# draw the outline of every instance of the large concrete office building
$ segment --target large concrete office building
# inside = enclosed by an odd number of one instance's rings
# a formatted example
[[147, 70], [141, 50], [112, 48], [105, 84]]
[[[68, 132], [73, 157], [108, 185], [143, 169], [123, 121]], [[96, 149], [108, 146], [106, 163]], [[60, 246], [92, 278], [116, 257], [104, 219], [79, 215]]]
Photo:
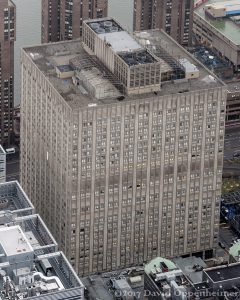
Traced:
[[12, 1], [8, 0], [1, 0], [0, 3], [0, 144], [7, 146], [10, 144], [10, 140], [12, 131], [13, 123], [14, 89], [14, 52], [15, 30], [15, 6]]
[[192, 41], [193, 12], [194, 4], [194, 0], [136, 0], [134, 2], [134, 21], [133, 28], [137, 31], [156, 28], [159, 28], [164, 30], [182, 45], [190, 45]]
[[139, 264], [159, 255], [168, 257], [195, 253], [207, 257], [211, 256], [218, 240], [219, 214], [223, 153], [226, 97], [225, 85], [162, 30], [154, 30], [137, 33], [134, 40], [115, 20], [107, 19], [85, 21], [83, 27], [83, 42], [77, 40], [25, 48], [22, 53], [21, 155], [21, 183], [74, 267], [79, 274], [83, 274]]
[[69, 0], [65, 0], [61, 1], [57, 0], [42, 0], [42, 43], [55, 42], [61, 40], [70, 40], [75, 38], [79, 38], [82, 34], [82, 28], [83, 20], [88, 19], [101, 18], [107, 16], [108, 0], [81, 0], [83, 1], [75, 0], [76, 1]]
[[10, 299], [14, 300], [29, 299], [43, 300], [48, 299], [54, 300], [75, 299], [84, 300], [84, 286], [63, 253], [58, 250], [58, 246], [55, 240], [39, 215], [35, 213], [35, 209], [18, 182], [14, 181], [15, 182], [0, 183], [0, 264], [1, 272], [0, 281], [1, 299], [5, 300]]
[[[237, 10], [239, 3], [238, 1], [207, 0], [195, 10], [194, 15], [194, 20], [193, 31], [198, 41], [205, 44], [210, 47], [223, 58], [230, 62], [236, 72], [240, 72], [240, 37], [239, 24], [240, 16], [239, 10]], [[224, 13], [220, 14], [219, 12]], [[219, 14], [218, 16], [217, 11]]]

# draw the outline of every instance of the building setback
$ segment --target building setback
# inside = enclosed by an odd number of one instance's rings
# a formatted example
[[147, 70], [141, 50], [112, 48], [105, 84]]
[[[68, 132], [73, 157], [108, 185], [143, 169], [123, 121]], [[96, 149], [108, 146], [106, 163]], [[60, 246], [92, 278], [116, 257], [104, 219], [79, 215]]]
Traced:
[[73, 0], [65, 0], [61, 1], [57, 0], [42, 0], [42, 43], [55, 42], [61, 40], [70, 40], [75, 38], [79, 38], [82, 34], [82, 24], [83, 20], [93, 18], [91, 19], [105, 17], [107, 16], [108, 0]]
[[219, 212], [221, 189], [226, 97], [225, 85], [162, 30], [152, 30], [139, 33], [133, 38], [114, 20], [107, 18], [84, 21], [82, 42], [78, 40], [25, 48], [22, 53], [23, 96], [21, 107], [21, 183], [76, 270], [81, 275], [99, 271], [140, 264], [157, 256], [172, 257], [194, 253], [208, 257], [212, 255], [218, 240]]
[[15, 5], [9, 0], [2, 0], [0, 3], [0, 67], [1, 65], [0, 72], [0, 144], [7, 147], [10, 143], [10, 139], [12, 131], [13, 123], [13, 117], [14, 95], [14, 52], [15, 30]]
[[134, 2], [134, 21], [133, 27], [135, 31], [158, 28], [166, 31], [170, 35], [178, 42], [183, 45], [187, 45], [191, 44], [192, 40], [193, 13], [194, 1], [190, 0], [136, 0]]

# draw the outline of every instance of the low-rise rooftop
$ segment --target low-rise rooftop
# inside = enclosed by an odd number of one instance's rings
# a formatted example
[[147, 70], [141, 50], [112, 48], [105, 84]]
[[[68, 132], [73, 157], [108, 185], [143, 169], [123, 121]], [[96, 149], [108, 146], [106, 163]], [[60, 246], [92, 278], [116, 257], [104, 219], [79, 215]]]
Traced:
[[156, 258], [152, 260], [147, 264], [145, 265], [145, 269], [144, 267], [146, 273], [149, 274], [154, 270], [157, 268], [158, 270], [160, 267], [161, 272], [163, 271], [161, 267], [162, 262], [163, 263], [167, 266], [166, 267], [168, 270], [169, 271], [176, 269], [177, 269], [177, 266], [170, 260], [160, 257], [156, 257]]
[[77, 276], [72, 267], [62, 252], [57, 251], [58, 245], [39, 215], [30, 213], [34, 212], [34, 208], [25, 194], [18, 182], [8, 182], [0, 185], [0, 194], [5, 200], [0, 207], [0, 283], [1, 299], [5, 300], [9, 299], [13, 300], [17, 300], [33, 298], [39, 300], [62, 300], [67, 299], [71, 300], [78, 299], [83, 299], [83, 284]]
[[227, 91], [230, 93], [240, 93], [240, 81], [238, 81], [236, 82], [228, 83], [227, 86]]
[[232, 245], [231, 248], [229, 250], [229, 254], [235, 259], [237, 260], [235, 261], [238, 261], [240, 256], [240, 243], [239, 241]]
[[13, 182], [9, 182], [0, 184], [0, 210], [2, 210], [16, 212], [16, 214], [20, 216], [21, 215], [32, 214], [34, 210], [34, 208], [32, 204], [20, 185], [17, 181], [11, 181]]
[[134, 295], [137, 299], [142, 300], [144, 299], [144, 271], [143, 267], [132, 267], [134, 268], [122, 269], [111, 272], [103, 273], [99, 275], [93, 275], [83, 278], [82, 281], [88, 292], [90, 299], [99, 299], [110, 300], [118, 299], [125, 299], [124, 296], [128, 299], [134, 299], [130, 297]]
[[[210, 24], [223, 35], [237, 45], [240, 45], [240, 28], [232, 19], [228, 18], [214, 18], [206, 14], [206, 5], [209, 5], [214, 3], [216, 5], [223, 2], [223, 0], [207, 0], [209, 1], [205, 1], [203, 5], [199, 6], [195, 11], [195, 13], [201, 17], [203, 19]], [[232, 1], [228, 1], [229, 3]]]
[[210, 279], [214, 282], [219, 282], [233, 279], [240, 278], [240, 264], [238, 263], [234, 263], [236, 264], [233, 264], [226, 266], [225, 265], [214, 268], [209, 269], [205, 269], [204, 271]]
[[[164, 32], [160, 30], [151, 30], [137, 33], [133, 40], [142, 47], [153, 53], [156, 58], [161, 62], [162, 74], [161, 91], [157, 93], [152, 93], [120, 96], [114, 91], [114, 87], [118, 89], [121, 84], [107, 68], [93, 55], [89, 55], [85, 50], [80, 40], [68, 41], [57, 43], [47, 44], [25, 48], [24, 51], [37, 66], [67, 103], [73, 108], [85, 107], [89, 106], [116, 103], [120, 101], [128, 101], [151, 98], [153, 99], [163, 95], [182, 93], [197, 90], [202, 90], [203, 85], [205, 89], [223, 86], [224, 84], [183, 48]], [[72, 78], [59, 78], [56, 74], [56, 66], [71, 65], [76, 72], [85, 71], [91, 72], [93, 69], [93, 75], [90, 82], [84, 83], [84, 80], [74, 83]], [[199, 78], [188, 80], [183, 78], [184, 67], [180, 62], [182, 58], [186, 60], [199, 71]], [[103, 89], [102, 84], [99, 84], [99, 76], [96, 77], [96, 83], [94, 86], [94, 73], [96, 73], [96, 68], [103, 79], [109, 82], [108, 89], [110, 93], [101, 93], [105, 95], [98, 98], [93, 97], [92, 89]], [[171, 78], [166, 79], [165, 74], [172, 72]], [[117, 34], [123, 32], [118, 30]], [[177, 72], [182, 73], [178, 76]], [[113, 33], [107, 33], [111, 35], [115, 33]]]
[[202, 281], [202, 270], [207, 267], [206, 263], [200, 258], [193, 256], [184, 258], [181, 257], [177, 258], [173, 259], [173, 260], [178, 267], [183, 271], [184, 275], [188, 277], [191, 281], [192, 283], [196, 284]]
[[23, 232], [28, 242], [31, 246], [33, 250], [36, 255], [41, 255], [45, 253], [49, 253], [57, 251], [57, 243], [41, 218], [38, 214], [16, 217], [16, 213], [9, 211], [0, 210], [0, 231], [4, 236], [4, 230], [6, 226], [20, 226], [21, 231]]
[[[8, 228], [4, 227], [0, 228], [0, 247], [3, 252], [8, 256], [12, 256], [24, 252], [24, 253], [33, 252], [33, 249], [28, 240], [24, 235], [22, 230], [20, 226], [18, 225], [19, 226], [6, 227]], [[0, 253], [0, 254], [4, 254], [2, 253]]]

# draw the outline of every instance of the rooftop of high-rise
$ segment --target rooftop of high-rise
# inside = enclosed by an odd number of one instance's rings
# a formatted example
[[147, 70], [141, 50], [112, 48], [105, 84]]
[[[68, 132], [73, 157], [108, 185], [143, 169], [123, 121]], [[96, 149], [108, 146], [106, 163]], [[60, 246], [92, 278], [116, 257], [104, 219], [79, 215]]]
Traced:
[[[80, 40], [67, 41], [24, 48], [26, 55], [46, 77], [54, 88], [72, 108], [81, 107], [90, 107], [105, 104], [117, 103], [121, 101], [130, 101], [149, 98], [153, 99], [163, 95], [167, 95], [220, 87], [224, 85], [220, 80], [174, 40], [164, 32], [160, 30], [152, 30], [136, 33], [133, 37], [127, 32], [114, 20], [110, 18], [107, 18], [95, 21], [87, 21], [85, 22], [96, 39], [100, 39], [106, 48], [110, 48], [116, 57], [122, 62], [129, 74], [135, 69], [144, 66], [147, 75], [152, 72], [150, 71], [153, 65], [160, 65], [161, 76], [158, 90], [155, 85], [155, 90], [146, 93], [135, 91], [132, 94], [124, 92], [121, 88], [123, 84], [124, 80], [115, 74], [108, 67], [104, 61], [86, 49], [86, 45]], [[133, 75], [135, 83], [138, 79], [141, 86], [141, 75]], [[150, 83], [145, 80], [143, 84], [147, 85]], [[128, 79], [131, 75], [125, 75]]]

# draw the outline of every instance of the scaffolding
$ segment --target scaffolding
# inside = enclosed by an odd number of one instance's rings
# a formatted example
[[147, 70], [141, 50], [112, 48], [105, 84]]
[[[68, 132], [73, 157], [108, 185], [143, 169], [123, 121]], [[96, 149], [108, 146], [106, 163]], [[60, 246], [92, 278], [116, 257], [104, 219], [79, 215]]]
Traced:
[[[122, 82], [102, 63], [101, 62], [95, 55], [90, 55], [86, 52], [73, 59], [71, 59], [69, 63], [73, 69], [80, 73], [83, 71], [89, 71], [93, 70], [95, 73], [97, 68], [101, 74], [101, 76], [103, 80], [107, 80], [109, 82], [122, 94], [124, 93], [124, 87]], [[103, 91], [104, 95], [108, 93], [107, 89], [106, 91]], [[99, 82], [98, 84], [99, 86], [103, 83]], [[103, 88], [105, 87], [100, 87]]]
[[156, 30], [157, 35], [155, 35], [155, 31], [153, 30], [150, 35], [148, 32], [139, 32], [135, 33], [134, 37], [136, 40], [138, 42], [146, 48], [152, 53], [156, 56], [161, 63], [161, 70], [162, 82], [172, 80], [185, 79], [185, 71], [183, 67], [178, 60], [178, 56], [177, 53], [174, 53], [174, 49], [170, 48], [168, 44], [165, 40], [160, 37], [160, 32]]

